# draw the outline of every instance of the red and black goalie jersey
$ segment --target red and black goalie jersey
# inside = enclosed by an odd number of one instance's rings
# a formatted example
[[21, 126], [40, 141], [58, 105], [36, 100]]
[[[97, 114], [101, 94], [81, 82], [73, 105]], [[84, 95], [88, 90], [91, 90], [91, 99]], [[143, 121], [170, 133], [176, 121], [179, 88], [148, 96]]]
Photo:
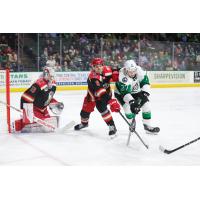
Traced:
[[55, 80], [50, 83], [43, 78], [39, 78], [34, 84], [24, 92], [21, 98], [21, 104], [20, 106], [22, 110], [23, 106], [23, 103], [33, 103], [34, 106], [40, 109], [45, 109], [49, 104], [50, 103], [56, 102], [56, 101], [53, 97], [55, 93], [56, 89], [56, 84]]

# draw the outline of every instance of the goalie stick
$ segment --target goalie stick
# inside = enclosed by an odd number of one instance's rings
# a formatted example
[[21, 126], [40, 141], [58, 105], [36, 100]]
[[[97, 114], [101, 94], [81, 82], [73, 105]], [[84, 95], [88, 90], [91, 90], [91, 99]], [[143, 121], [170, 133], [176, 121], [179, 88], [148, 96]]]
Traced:
[[161, 151], [167, 154], [170, 154], [180, 149], [184, 148], [184, 147], [189, 145], [199, 140], [200, 140], [200, 137], [197, 138], [189, 142], [174, 149], [169, 150], [167, 149], [166, 149], [160, 145], [159, 148]]
[[[138, 133], [134, 130], [133, 132], [136, 134], [139, 139], [148, 150], [149, 147], [142, 139]], [[121, 112], [119, 110], [119, 113], [124, 120], [129, 126], [130, 128], [130, 124]], [[129, 145], [130, 141], [131, 133], [132, 133], [130, 130], [127, 142], [127, 147]]]
[[[44, 120], [41, 119], [34, 116], [33, 115], [34, 122], [35, 122], [43, 126], [51, 129], [55, 132], [59, 133], [63, 133], [74, 125], [75, 123], [76, 122], [72, 121], [67, 124], [63, 127], [62, 128], [58, 128], [53, 125], [49, 123]], [[20, 113], [23, 114], [23, 111], [13, 106], [9, 105], [6, 103], [0, 100], [0, 104], [1, 103], [6, 106], [7, 106]]]

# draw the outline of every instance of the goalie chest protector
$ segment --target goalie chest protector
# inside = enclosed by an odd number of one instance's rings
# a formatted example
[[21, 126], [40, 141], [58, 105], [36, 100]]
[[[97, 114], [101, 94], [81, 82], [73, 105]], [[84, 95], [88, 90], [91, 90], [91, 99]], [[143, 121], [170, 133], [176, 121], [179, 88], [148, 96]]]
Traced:
[[51, 101], [52, 100], [56, 90], [56, 83], [57, 82], [53, 81], [50, 86], [47, 81], [42, 78], [40, 78], [29, 88], [25, 91], [21, 98], [21, 108], [23, 107], [23, 103], [33, 103], [33, 105], [39, 108], [45, 108]]

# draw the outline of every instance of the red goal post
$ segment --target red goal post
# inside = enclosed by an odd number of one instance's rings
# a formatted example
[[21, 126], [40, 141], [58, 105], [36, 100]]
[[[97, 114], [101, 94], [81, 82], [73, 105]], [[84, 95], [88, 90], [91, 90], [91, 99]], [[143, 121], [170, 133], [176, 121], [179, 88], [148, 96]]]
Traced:
[[[4, 69], [6, 70], [0, 70], [0, 101], [4, 102], [8, 105], [10, 105], [10, 73], [9, 69]], [[11, 128], [10, 111], [10, 107], [8, 106], [6, 106], [0, 103], [0, 133], [11, 133]]]

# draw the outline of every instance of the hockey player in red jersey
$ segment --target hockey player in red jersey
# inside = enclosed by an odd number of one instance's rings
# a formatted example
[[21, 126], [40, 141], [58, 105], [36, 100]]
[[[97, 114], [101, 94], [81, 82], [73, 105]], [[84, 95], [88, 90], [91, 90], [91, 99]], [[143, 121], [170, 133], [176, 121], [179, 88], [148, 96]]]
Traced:
[[36, 117], [54, 124], [54, 126], [58, 127], [58, 117], [51, 117], [48, 111], [47, 106], [55, 115], [59, 115], [63, 109], [65, 105], [61, 102], [59, 102], [54, 98], [53, 97], [56, 91], [56, 88], [55, 73], [53, 69], [49, 67], [45, 67], [42, 76], [37, 80], [22, 94], [21, 98], [20, 107], [23, 111], [23, 115], [22, 119], [16, 120], [14, 124], [15, 131], [26, 132], [38, 132], [42, 131], [49, 132], [50, 130], [48, 129], [44, 130], [44, 127], [35, 123], [34, 122], [31, 116], [31, 113]]
[[87, 80], [88, 86], [87, 94], [84, 100], [81, 112], [80, 113], [81, 119], [81, 123], [76, 125], [74, 128], [75, 130], [79, 130], [83, 128], [88, 127], [89, 118], [92, 111], [93, 113], [95, 106], [100, 113], [103, 119], [108, 126], [109, 128], [109, 136], [113, 137], [114, 136], [116, 135], [117, 130], [111, 114], [111, 113], [107, 107], [108, 103], [110, 106], [110, 110], [113, 112], [119, 112], [120, 110], [120, 106], [116, 100], [117, 99], [112, 99], [112, 92], [110, 86], [110, 82], [112, 81], [116, 82], [118, 79], [118, 73], [117, 71], [113, 71], [111, 67], [109, 66], [105, 66], [103, 62], [103, 59], [99, 58], [94, 58], [91, 63], [92, 69], [90, 72]]

